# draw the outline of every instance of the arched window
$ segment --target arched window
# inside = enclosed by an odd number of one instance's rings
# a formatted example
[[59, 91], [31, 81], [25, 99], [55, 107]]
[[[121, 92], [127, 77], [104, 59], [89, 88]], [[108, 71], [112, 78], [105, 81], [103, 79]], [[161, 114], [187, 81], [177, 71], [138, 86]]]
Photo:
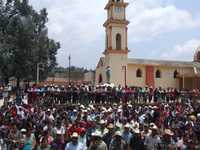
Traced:
[[99, 80], [98, 78], [99, 82], [99, 84], [102, 83], [103, 80], [102, 75], [101, 73], [99, 76]]
[[136, 73], [136, 77], [139, 78], [143, 77], [142, 76], [142, 71], [139, 69], [137, 69]]
[[121, 50], [121, 35], [118, 33], [116, 36], [116, 48], [117, 50]]
[[200, 61], [200, 52], [198, 52], [197, 55], [197, 61]]
[[111, 77], [110, 73], [111, 75], [111, 70], [109, 66], [107, 66], [106, 69], [106, 77], [108, 84], [110, 81], [110, 75]]
[[178, 71], [176, 69], [174, 72], [174, 78], [176, 79], [178, 75]]
[[157, 70], [155, 74], [156, 78], [161, 78], [161, 71], [159, 70]]

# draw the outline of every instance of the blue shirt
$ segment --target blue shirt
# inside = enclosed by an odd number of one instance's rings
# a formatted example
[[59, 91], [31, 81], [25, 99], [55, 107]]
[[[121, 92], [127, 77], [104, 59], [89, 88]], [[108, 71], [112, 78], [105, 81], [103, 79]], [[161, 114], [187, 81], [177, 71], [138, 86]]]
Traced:
[[67, 144], [66, 143], [65, 150], [86, 150], [86, 149], [83, 144], [79, 142], [75, 145], [71, 142]]
[[129, 132], [124, 132], [122, 135], [123, 140], [128, 144], [130, 144], [130, 139], [132, 138], [132, 134]]

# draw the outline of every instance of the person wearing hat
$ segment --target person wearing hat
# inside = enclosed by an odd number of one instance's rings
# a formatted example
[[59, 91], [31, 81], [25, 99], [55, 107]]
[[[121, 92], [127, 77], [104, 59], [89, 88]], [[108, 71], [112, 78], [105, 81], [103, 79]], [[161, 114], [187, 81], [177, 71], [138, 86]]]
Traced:
[[128, 123], [124, 126], [124, 130], [122, 136], [123, 140], [128, 144], [130, 144], [130, 140], [132, 136], [132, 133], [130, 131], [130, 125]]
[[151, 126], [150, 128], [152, 131], [150, 135], [149, 133], [148, 137], [147, 135], [144, 141], [144, 144], [147, 150], [153, 150], [157, 149], [159, 145], [161, 142], [161, 140], [159, 136], [158, 135], [158, 127], [153, 123], [149, 125]]
[[129, 146], [129, 150], [144, 150], [145, 149], [144, 145], [144, 141], [141, 136], [141, 134], [139, 128], [134, 128], [133, 131], [134, 132], [132, 137], [131, 137]]
[[65, 142], [63, 138], [63, 131], [60, 129], [56, 129], [56, 135], [54, 141], [52, 143], [52, 147], [57, 150], [63, 150], [65, 146]]
[[37, 149], [40, 150], [50, 150], [52, 141], [53, 141], [52, 137], [50, 136], [50, 132], [47, 130], [45, 130], [42, 137], [40, 138], [39, 143], [41, 144], [38, 144]]
[[23, 138], [22, 134], [18, 129], [14, 121], [12, 124], [11, 122], [11, 129], [9, 130], [8, 137], [10, 140], [17, 141], [22, 138]]
[[89, 150], [107, 150], [108, 149], [106, 144], [102, 139], [102, 135], [100, 131], [96, 130], [96, 131], [92, 133], [92, 137], [90, 145], [88, 149]]
[[109, 146], [115, 131], [114, 126], [112, 123], [109, 123], [108, 127], [107, 125], [108, 130], [108, 134], [107, 132], [103, 137], [103, 140], [106, 144], [108, 148]]
[[74, 132], [71, 137], [71, 142], [66, 144], [65, 149], [66, 150], [85, 150], [88, 148], [84, 147], [84, 145], [80, 142], [78, 140], [79, 136], [77, 132]]
[[104, 135], [108, 132], [108, 129], [106, 127], [106, 121], [102, 120], [100, 120], [99, 125], [99, 130], [103, 136]]
[[128, 148], [127, 144], [126, 143], [123, 139], [122, 137], [122, 133], [120, 131], [116, 131], [114, 136], [109, 146], [109, 150], [124, 150]]
[[30, 128], [26, 130], [26, 133], [24, 139], [25, 139], [24, 142], [24, 146], [23, 150], [30, 150], [34, 149], [36, 145], [36, 141], [35, 136], [32, 132], [32, 131]]
[[164, 149], [174, 149], [175, 147], [174, 148], [175, 142], [172, 137], [174, 134], [170, 129], [165, 129], [164, 132], [164, 136], [163, 134], [161, 148]]
[[87, 142], [86, 133], [86, 129], [85, 128], [81, 128], [80, 131], [80, 133], [79, 142], [83, 144], [85, 148], [86, 147], [87, 149]]

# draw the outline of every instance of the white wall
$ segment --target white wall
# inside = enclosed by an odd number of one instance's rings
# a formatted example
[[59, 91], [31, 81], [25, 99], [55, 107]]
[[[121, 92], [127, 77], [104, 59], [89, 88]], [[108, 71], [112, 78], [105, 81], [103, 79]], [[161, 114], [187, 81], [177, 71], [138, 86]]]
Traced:
[[118, 33], [121, 34], [121, 44], [122, 50], [125, 50], [127, 46], [126, 45], [126, 27], [117, 26], [113, 26], [112, 29], [112, 48], [115, 49], [116, 49], [116, 36]]
[[[128, 70], [127, 79], [128, 79], [127, 81], [127, 85], [130, 86], [138, 86], [143, 87], [145, 86], [146, 74], [145, 66], [143, 65], [136, 65], [128, 64]], [[139, 68], [142, 72], [142, 76], [141, 78], [137, 78], [136, 75], [137, 68], [138, 70]]]

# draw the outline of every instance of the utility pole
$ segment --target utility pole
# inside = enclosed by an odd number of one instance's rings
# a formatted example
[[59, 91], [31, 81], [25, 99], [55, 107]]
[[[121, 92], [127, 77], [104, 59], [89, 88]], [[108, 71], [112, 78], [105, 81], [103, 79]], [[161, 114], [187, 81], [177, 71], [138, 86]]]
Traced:
[[39, 82], [39, 77], [40, 67], [40, 63], [37, 63], [37, 76], [36, 83], [38, 86]]
[[124, 71], [124, 85], [126, 88], [127, 83], [126, 79], [127, 81], [126, 77], [127, 75], [126, 76], [127, 72], [126, 74], [127, 69], [126, 71], [126, 66], [122, 66], [122, 70]]
[[71, 76], [71, 69], [70, 71], [71, 67], [71, 55], [69, 53], [68, 61], [69, 59], [69, 63], [68, 74], [69, 85], [70, 85], [71, 79], [70, 80]]
[[40, 68], [41, 70], [40, 65], [43, 65], [43, 63], [37, 63], [37, 77], [36, 82], [37, 86], [39, 83], [40, 73]]

